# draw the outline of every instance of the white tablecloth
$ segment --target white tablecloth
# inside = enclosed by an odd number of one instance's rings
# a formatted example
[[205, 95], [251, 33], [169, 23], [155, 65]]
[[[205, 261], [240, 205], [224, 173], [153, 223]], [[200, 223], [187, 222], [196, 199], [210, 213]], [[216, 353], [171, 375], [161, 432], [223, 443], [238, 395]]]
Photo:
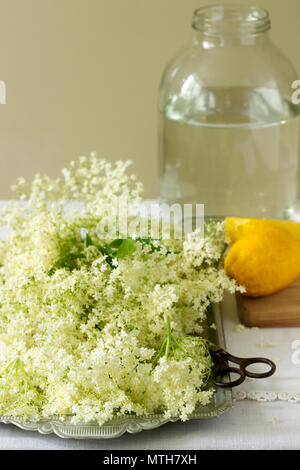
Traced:
[[[278, 369], [276, 375], [264, 380], [248, 380], [237, 389], [239, 398], [244, 398], [240, 392], [249, 397], [259, 397], [256, 392], [273, 392], [264, 396], [276, 401], [259, 402], [247, 399], [235, 402], [234, 407], [217, 418], [194, 420], [184, 423], [171, 423], [151, 431], [143, 431], [138, 434], [126, 434], [116, 440], [65, 440], [53, 435], [45, 435], [21, 430], [15, 426], [0, 424], [0, 449], [21, 449], [46, 450], [89, 449], [108, 450], [112, 449], [131, 450], [143, 449], [147, 450], [158, 449], [300, 449], [300, 365], [293, 364], [291, 357], [293, 352], [292, 345], [293, 341], [300, 340], [300, 328], [254, 329], [240, 328], [236, 310], [235, 297], [226, 296], [222, 310], [227, 349], [234, 354], [242, 356], [265, 356], [277, 361]], [[282, 401], [293, 392], [299, 394], [299, 402]]]

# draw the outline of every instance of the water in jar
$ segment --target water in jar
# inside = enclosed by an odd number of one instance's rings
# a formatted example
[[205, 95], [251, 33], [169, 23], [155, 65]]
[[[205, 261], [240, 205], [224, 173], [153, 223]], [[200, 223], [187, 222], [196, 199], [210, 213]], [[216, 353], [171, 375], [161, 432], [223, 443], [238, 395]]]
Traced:
[[237, 88], [225, 89], [219, 88], [204, 91], [197, 100], [186, 105], [179, 97], [172, 97], [165, 108], [160, 114], [160, 200], [169, 203], [203, 203], [206, 216], [237, 216], [274, 218], [291, 216], [296, 205], [298, 180], [299, 126], [299, 108], [281, 97], [276, 90]]

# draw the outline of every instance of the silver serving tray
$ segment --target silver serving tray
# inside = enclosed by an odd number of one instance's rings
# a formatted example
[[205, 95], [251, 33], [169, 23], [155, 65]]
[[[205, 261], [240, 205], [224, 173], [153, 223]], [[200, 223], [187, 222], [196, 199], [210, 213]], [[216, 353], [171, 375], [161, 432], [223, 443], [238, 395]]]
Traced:
[[[123, 417], [119, 416], [100, 426], [95, 422], [79, 424], [72, 424], [68, 418], [63, 421], [56, 418], [34, 422], [28, 422], [21, 419], [0, 416], [0, 423], [11, 424], [15, 425], [24, 430], [33, 431], [37, 431], [43, 434], [48, 434], [53, 433], [62, 438], [85, 439], [106, 439], [117, 438], [126, 432], [131, 433], [136, 433], [145, 430], [149, 430], [157, 428], [168, 422], [175, 422], [180, 419], [177, 417], [165, 419], [163, 415], [149, 415], [144, 417], [132, 416], [128, 415]], [[232, 390], [217, 388], [209, 404], [205, 406], [199, 406], [189, 417], [189, 419], [199, 419], [216, 417], [232, 406]], [[225, 349], [225, 341], [219, 303], [212, 307], [208, 313], [205, 328], [205, 335], [207, 339]], [[216, 326], [216, 330], [209, 327], [213, 322]]]

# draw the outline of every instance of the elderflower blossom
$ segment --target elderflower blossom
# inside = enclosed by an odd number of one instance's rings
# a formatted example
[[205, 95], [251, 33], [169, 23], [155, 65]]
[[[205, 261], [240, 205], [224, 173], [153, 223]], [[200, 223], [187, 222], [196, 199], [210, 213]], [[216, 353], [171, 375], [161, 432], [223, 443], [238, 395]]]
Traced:
[[[9, 237], [0, 245], [0, 415], [15, 416], [33, 420], [55, 417], [60, 419], [71, 418], [73, 423], [95, 421], [101, 424], [117, 415], [162, 413], [167, 417], [179, 416], [184, 421], [197, 406], [207, 404], [214, 392], [206, 385], [211, 363], [208, 352], [195, 340], [189, 340], [189, 335], [201, 334], [206, 311], [210, 304], [222, 300], [224, 290], [234, 291], [237, 287], [216, 264], [222, 251], [221, 224], [217, 226], [218, 237], [202, 237], [196, 232], [182, 240], [168, 239], [144, 243], [133, 234], [125, 242], [97, 234], [97, 226], [104, 217], [118, 217], [115, 209], [118, 199], [128, 199], [134, 208], [140, 204], [141, 184], [126, 172], [129, 162], [112, 165], [92, 154], [89, 158], [83, 157], [62, 171], [62, 177], [53, 180], [47, 176], [37, 175], [30, 186], [21, 177], [15, 187], [21, 202], [10, 204], [3, 213], [2, 224], [9, 227]], [[172, 333], [173, 349], [169, 357], [162, 350], [167, 333], [166, 320]]]

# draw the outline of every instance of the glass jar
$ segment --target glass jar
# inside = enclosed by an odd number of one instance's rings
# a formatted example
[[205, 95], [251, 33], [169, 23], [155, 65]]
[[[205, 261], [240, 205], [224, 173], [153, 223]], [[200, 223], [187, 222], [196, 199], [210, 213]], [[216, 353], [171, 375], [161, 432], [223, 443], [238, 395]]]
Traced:
[[300, 106], [292, 103], [292, 83], [297, 77], [288, 59], [269, 39], [270, 19], [267, 11], [258, 7], [227, 5], [216, 5], [199, 8], [195, 11], [192, 25], [195, 32], [193, 42], [176, 56], [167, 66], [162, 76], [159, 100], [159, 159], [160, 201], [170, 203], [203, 203], [206, 216], [239, 216], [271, 218], [290, 217], [296, 205], [299, 143], [299, 120]]

